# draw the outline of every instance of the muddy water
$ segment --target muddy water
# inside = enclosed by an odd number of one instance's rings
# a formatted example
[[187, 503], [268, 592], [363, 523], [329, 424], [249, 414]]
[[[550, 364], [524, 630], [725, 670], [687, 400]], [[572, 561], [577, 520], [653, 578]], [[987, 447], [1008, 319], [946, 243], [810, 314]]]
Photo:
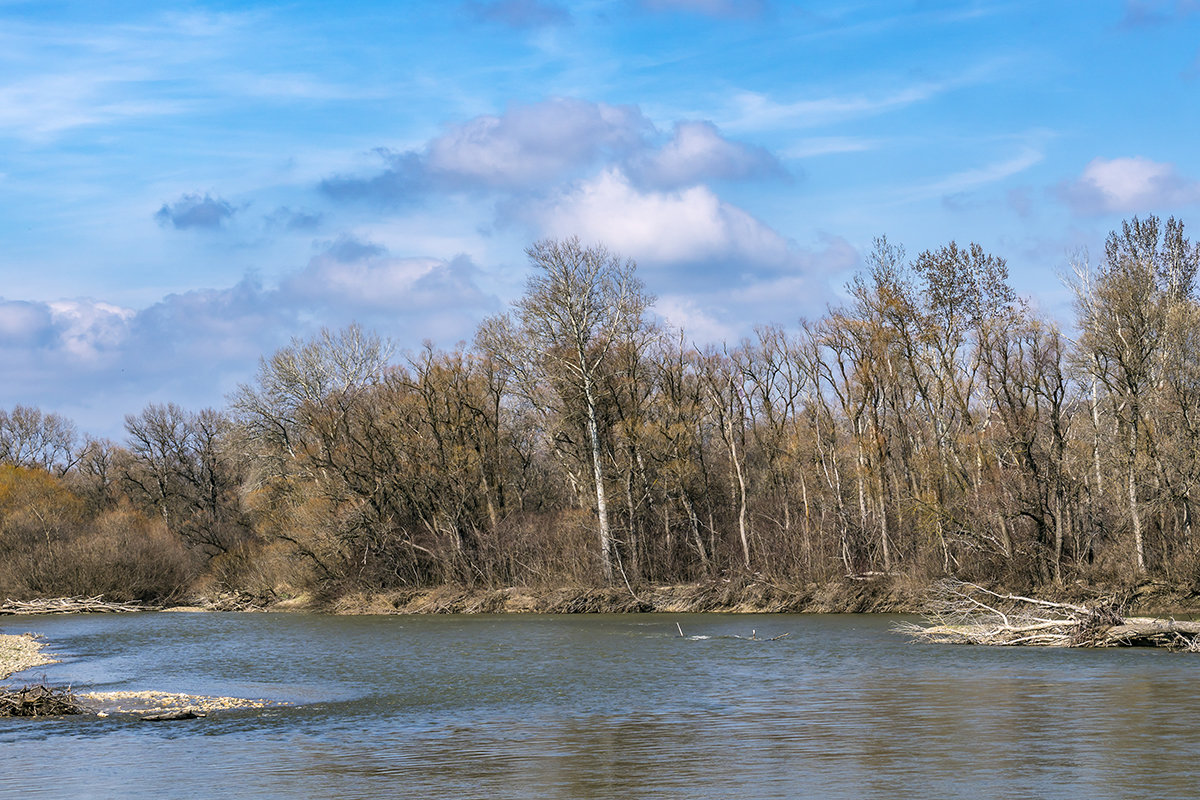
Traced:
[[281, 614], [139, 614], [22, 618], [20, 628], [42, 632], [64, 663], [18, 675], [102, 692], [143, 689], [265, 699], [292, 705], [216, 712], [201, 720], [153, 724], [124, 716], [46, 721], [0, 720], [0, 798], [383, 798], [1179, 798], [1200, 796], [1200, 698], [1194, 690], [1200, 657], [1145, 651], [1069, 651], [969, 648], [911, 644], [888, 630], [896, 618], [876, 616], [696, 616], [333, 617]]

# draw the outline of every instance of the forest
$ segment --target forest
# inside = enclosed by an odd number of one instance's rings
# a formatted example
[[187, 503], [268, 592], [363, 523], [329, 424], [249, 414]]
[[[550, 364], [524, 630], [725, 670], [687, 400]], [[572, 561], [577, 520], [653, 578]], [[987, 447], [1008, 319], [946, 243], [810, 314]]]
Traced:
[[1012, 289], [1004, 258], [954, 242], [911, 258], [887, 239], [878, 239], [840, 305], [790, 328], [764, 324], [743, 341], [702, 347], [659, 321], [633, 261], [574, 239], [540, 241], [527, 249], [531, 278], [508, 312], [482, 321], [471, 344], [398, 353], [393, 343], [358, 325], [295, 341], [261, 360], [256, 375], [214, 410], [155, 403], [125, 417], [121, 443], [80, 435], [70, 419], [26, 405], [0, 411], [0, 598], [82, 595], [159, 602], [200, 593], [232, 592], [264, 603], [305, 594], [317, 597], [404, 587], [649, 586], [757, 575], [790, 585], [849, 576], [892, 575], [927, 583], [948, 576], [1024, 589], [1078, 582], [1128, 585], [1150, 578], [1190, 587], [1200, 579], [1200, 553], [1193, 529], [1200, 475], [1200, 310], [1195, 283], [1200, 251], [1176, 219], [1133, 218], [1111, 233], [1096, 264], [1081, 257], [1070, 266], [1076, 317], [1061, 323], [1041, 316]]

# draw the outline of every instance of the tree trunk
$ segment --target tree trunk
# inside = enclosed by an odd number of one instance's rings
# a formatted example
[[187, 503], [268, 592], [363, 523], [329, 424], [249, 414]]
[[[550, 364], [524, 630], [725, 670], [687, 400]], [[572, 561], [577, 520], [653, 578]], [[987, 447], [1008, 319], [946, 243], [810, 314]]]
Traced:
[[1136, 566], [1138, 573], [1145, 573], [1146, 569], [1142, 523], [1137, 500], [1136, 473], [1136, 459], [1138, 440], [1138, 419], [1139, 409], [1133, 404], [1129, 426], [1127, 487], [1130, 509], [1131, 525], [1133, 530]]
[[602, 456], [597, 415], [597, 408], [590, 377], [585, 371], [583, 378], [584, 391], [587, 408], [587, 421], [591, 447], [598, 519], [602, 575], [606, 585], [612, 585], [614, 581], [611, 556], [612, 544], [602, 467]]
[[732, 415], [727, 420], [728, 442], [738, 484], [739, 494], [738, 498], [739, 508], [739, 532], [743, 555], [745, 568], [750, 569], [750, 553], [747, 530], [747, 491], [742, 466], [737, 454], [736, 441], [732, 424]]

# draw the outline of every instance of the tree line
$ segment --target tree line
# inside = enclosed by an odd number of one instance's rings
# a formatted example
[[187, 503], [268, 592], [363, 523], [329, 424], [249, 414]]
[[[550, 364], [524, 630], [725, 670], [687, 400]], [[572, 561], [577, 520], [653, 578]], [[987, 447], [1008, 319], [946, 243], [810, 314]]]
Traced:
[[766, 324], [738, 343], [700, 347], [658, 320], [633, 261], [573, 239], [539, 241], [528, 249], [532, 277], [508, 312], [482, 321], [472, 343], [396, 355], [393, 344], [359, 325], [297, 341], [262, 359], [254, 379], [236, 390], [222, 411], [155, 404], [126, 417], [123, 443], [79, 437], [70, 420], [21, 405], [0, 415], [0, 591], [12, 596], [106, 592], [116, 598], [159, 599], [189, 591], [239, 591], [267, 600], [290, 594], [453, 584], [473, 586], [672, 583], [756, 573], [792, 583], [879, 572], [925, 580], [947, 575], [1026, 587], [1071, 581], [1132, 582], [1151, 576], [1181, 583], [1194, 581], [1200, 561], [1192, 531], [1200, 464], [1200, 313], [1195, 282], [1200, 253], [1179, 220], [1129, 219], [1110, 235], [1099, 263], [1072, 263], [1077, 315], [1067, 333], [1015, 294], [1003, 258], [954, 242], [908, 259], [902, 248], [879, 238], [839, 306], [792, 329]]

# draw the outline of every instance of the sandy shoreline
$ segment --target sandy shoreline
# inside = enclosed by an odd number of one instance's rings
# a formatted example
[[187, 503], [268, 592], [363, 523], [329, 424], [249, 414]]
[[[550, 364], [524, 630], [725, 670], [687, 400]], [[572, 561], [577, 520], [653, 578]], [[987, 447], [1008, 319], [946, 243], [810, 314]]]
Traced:
[[0, 634], [0, 680], [6, 679], [15, 673], [43, 665], [56, 663], [56, 660], [43, 652], [44, 645], [31, 634], [22, 634], [18, 635]]

